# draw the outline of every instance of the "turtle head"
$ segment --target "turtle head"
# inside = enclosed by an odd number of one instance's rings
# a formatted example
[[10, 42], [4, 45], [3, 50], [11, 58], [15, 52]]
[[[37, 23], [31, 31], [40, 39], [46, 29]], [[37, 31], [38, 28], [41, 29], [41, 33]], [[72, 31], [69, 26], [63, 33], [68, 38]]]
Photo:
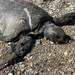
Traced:
[[45, 22], [44, 32], [44, 36], [51, 41], [57, 43], [67, 43], [69, 41], [67, 37], [62, 28], [61, 28], [57, 26], [53, 23], [51, 23], [47, 22], [46, 24]]

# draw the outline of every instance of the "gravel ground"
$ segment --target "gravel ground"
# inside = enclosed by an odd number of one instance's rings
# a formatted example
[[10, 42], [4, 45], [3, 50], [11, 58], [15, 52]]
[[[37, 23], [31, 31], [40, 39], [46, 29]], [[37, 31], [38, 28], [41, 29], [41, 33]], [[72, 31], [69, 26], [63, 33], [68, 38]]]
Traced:
[[[75, 26], [71, 26], [67, 25], [62, 27], [67, 35], [69, 35], [72, 39], [73, 37], [74, 41], [70, 41], [69, 43], [65, 44], [54, 44], [44, 38], [45, 39], [40, 39], [36, 41], [35, 45], [30, 53], [25, 56], [23, 61], [19, 62], [20, 63], [15, 63], [15, 64], [8, 67], [0, 71], [0, 75], [75, 75]], [[58, 17], [66, 13], [75, 11], [75, 1], [73, 0], [30, 0], [32, 1], [28, 0], [26, 0], [33, 3], [39, 6], [48, 12], [51, 16], [56, 17]], [[2, 50], [6, 49], [5, 48], [5, 46], [4, 45], [1, 41], [0, 46], [0, 54], [4, 52]]]

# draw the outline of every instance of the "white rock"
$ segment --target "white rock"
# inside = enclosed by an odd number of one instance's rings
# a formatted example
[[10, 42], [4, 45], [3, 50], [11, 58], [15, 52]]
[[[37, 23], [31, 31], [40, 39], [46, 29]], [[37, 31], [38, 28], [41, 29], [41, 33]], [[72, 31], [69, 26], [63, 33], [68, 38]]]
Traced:
[[68, 55], [68, 52], [64, 52], [64, 55]]
[[14, 75], [11, 73], [7, 74], [10, 75]]

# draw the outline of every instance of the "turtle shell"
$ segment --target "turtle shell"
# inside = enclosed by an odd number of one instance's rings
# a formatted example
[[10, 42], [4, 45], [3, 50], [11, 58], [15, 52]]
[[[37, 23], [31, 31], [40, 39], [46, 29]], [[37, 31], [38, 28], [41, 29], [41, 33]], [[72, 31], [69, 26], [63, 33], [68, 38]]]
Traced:
[[31, 3], [27, 2], [23, 1], [25, 2], [16, 2], [10, 1], [0, 0], [0, 30], [2, 34], [2, 36], [5, 38], [2, 38], [6, 41], [10, 41], [14, 38], [23, 33], [27, 34], [31, 32], [35, 32], [33, 31], [37, 30], [38, 27], [42, 27], [43, 23], [49, 20], [52, 21], [53, 20], [52, 17], [50, 17], [48, 13], [39, 7]]

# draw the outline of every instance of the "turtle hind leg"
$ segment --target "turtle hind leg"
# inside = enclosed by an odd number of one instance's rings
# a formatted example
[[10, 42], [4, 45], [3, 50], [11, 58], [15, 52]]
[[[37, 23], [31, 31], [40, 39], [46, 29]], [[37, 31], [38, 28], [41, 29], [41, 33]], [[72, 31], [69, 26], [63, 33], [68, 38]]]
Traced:
[[[6, 51], [3, 57], [3, 61], [0, 62], [0, 70], [1, 70], [9, 65], [10, 66], [12, 64], [14, 64], [18, 62], [19, 62], [19, 58], [21, 57], [22, 59], [26, 54], [26, 53], [30, 52], [32, 47], [33, 47], [34, 41], [32, 38], [24, 35], [22, 36], [21, 36], [18, 42], [12, 43], [11, 44], [11, 48], [7, 50]], [[21, 60], [20, 59], [20, 61], [21, 61]], [[13, 63], [13, 62], [14, 62], [15, 63]]]

